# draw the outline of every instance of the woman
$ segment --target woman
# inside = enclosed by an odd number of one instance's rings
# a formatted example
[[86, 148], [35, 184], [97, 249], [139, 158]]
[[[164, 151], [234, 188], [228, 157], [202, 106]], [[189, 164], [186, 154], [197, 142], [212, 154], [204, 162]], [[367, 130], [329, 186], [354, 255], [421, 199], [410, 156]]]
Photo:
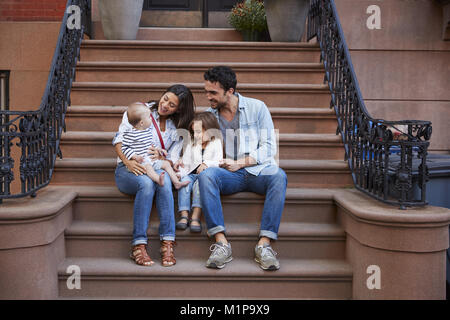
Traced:
[[[154, 196], [156, 195], [156, 205], [160, 221], [159, 230], [161, 245], [160, 251], [161, 255], [161, 262], [163, 266], [173, 266], [176, 262], [173, 252], [175, 241], [175, 231], [174, 200], [172, 192], [172, 185], [169, 177], [166, 174], [163, 187], [154, 182], [146, 175], [145, 167], [134, 160], [128, 160], [121, 151], [123, 132], [132, 129], [125, 112], [118, 132], [113, 141], [118, 158], [118, 163], [115, 173], [115, 179], [118, 188], [121, 192], [135, 196], [133, 215], [133, 235], [131, 257], [138, 265], [149, 266], [155, 264], [148, 255], [146, 247], [148, 241], [147, 230]], [[148, 103], [154, 120], [153, 133], [159, 143], [155, 148], [150, 148], [150, 154], [155, 158], [164, 158], [174, 164], [178, 159], [184, 142], [177, 134], [177, 129], [187, 129], [196, 112], [192, 93], [186, 86], [177, 84], [168, 88], [157, 103], [153, 102]], [[158, 148], [167, 150], [167, 158], [157, 152]]]

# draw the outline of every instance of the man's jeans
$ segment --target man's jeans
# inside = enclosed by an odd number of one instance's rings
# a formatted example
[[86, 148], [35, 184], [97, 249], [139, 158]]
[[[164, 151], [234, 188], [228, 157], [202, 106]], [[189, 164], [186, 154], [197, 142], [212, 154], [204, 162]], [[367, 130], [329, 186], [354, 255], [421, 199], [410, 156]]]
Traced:
[[[200, 197], [200, 193], [198, 185], [198, 174], [190, 174], [181, 178], [181, 182], [187, 181], [191, 182], [188, 185], [178, 190], [178, 211], [190, 211], [190, 209], [196, 207], [201, 208]], [[192, 194], [192, 206], [191, 203], [191, 192]]]
[[[208, 168], [201, 173], [198, 178], [201, 197], [201, 202], [208, 230], [208, 235], [212, 236], [220, 232], [225, 233], [225, 227], [220, 195], [227, 195], [239, 192], [247, 191], [265, 195], [265, 199], [260, 228], [260, 237], [264, 236], [276, 240], [278, 235], [278, 231], [284, 206], [287, 184], [287, 177], [285, 173], [282, 169], [275, 170], [269, 166], [263, 169], [260, 175], [256, 176], [249, 173], [244, 169], [232, 172], [222, 168]], [[263, 174], [269, 172], [276, 172], [273, 174]]]
[[[117, 167], [115, 173], [115, 179], [118, 188], [121, 192], [135, 196], [133, 215], [133, 236], [132, 245], [143, 244], [148, 244], [147, 232], [153, 200], [156, 192], [156, 207], [158, 212], [160, 223], [159, 228], [160, 240], [175, 240], [174, 198], [173, 197], [171, 180], [167, 173], [165, 175], [163, 188], [154, 182], [146, 174], [137, 176], [129, 171], [122, 162]], [[164, 170], [155, 171], [159, 174]]]

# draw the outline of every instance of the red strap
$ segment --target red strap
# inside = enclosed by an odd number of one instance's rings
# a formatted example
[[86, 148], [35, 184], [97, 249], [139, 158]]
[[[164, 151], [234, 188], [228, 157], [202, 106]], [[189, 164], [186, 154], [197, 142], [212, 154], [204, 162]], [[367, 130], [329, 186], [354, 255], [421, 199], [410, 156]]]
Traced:
[[158, 135], [161, 145], [162, 149], [166, 150], [165, 149], [165, 146], [163, 140], [158, 126], [152, 114], [151, 113], [151, 118], [154, 126]]

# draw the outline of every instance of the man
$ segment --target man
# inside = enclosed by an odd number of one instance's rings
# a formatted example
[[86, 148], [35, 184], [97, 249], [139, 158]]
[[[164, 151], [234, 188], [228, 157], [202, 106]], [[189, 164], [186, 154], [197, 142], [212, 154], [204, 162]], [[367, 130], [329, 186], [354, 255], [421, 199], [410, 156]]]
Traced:
[[275, 253], [271, 247], [271, 241], [277, 239], [278, 230], [284, 206], [287, 183], [287, 178], [285, 172], [279, 168], [275, 160], [277, 152], [277, 145], [273, 123], [270, 113], [267, 107], [262, 101], [242, 96], [236, 92], [237, 79], [234, 72], [230, 67], [219, 66], [209, 69], [204, 75], [204, 83], [206, 94], [211, 106], [208, 110], [217, 117], [224, 139], [225, 154], [226, 158], [219, 168], [208, 168], [199, 175], [199, 184], [202, 206], [208, 230], [208, 235], [215, 238], [215, 243], [211, 247], [212, 252], [206, 264], [207, 267], [220, 269], [232, 260], [231, 244], [227, 240], [220, 195], [247, 191], [265, 195], [265, 199], [260, 228], [259, 240], [255, 248], [255, 259], [263, 270], [278, 270], [280, 265]]

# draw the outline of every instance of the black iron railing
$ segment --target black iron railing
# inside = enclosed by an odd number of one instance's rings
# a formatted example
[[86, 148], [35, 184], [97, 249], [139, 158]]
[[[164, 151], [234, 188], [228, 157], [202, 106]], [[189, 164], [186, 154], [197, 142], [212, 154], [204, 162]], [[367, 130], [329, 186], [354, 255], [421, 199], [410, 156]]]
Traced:
[[389, 204], [399, 205], [402, 209], [408, 206], [421, 206], [426, 205], [426, 183], [428, 179], [428, 171], [426, 163], [427, 151], [432, 131], [431, 122], [425, 121], [387, 121], [380, 119], [374, 119], [369, 115], [363, 100], [338, 15], [334, 0], [311, 0], [311, 4], [308, 19], [308, 40], [317, 37], [321, 52], [321, 60], [324, 64], [325, 70], [325, 80], [328, 84], [331, 94], [331, 101], [330, 108], [334, 108], [338, 122], [337, 134], [340, 133], [345, 147], [345, 156], [350, 168], [354, 184], [356, 188], [374, 198]]
[[[65, 114], [70, 101], [71, 86], [75, 76], [75, 67], [79, 57], [81, 42], [85, 34], [89, 34], [91, 17], [91, 0], [68, 0], [50, 70], [47, 85], [39, 109], [35, 111], [22, 112], [18, 111], [0, 111], [0, 202], [6, 198], [16, 198], [30, 195], [34, 196], [38, 190], [49, 184], [54, 168], [56, 157], [61, 155], [59, 144], [62, 132], [65, 128]], [[19, 160], [20, 182], [20, 191], [12, 192], [12, 185], [14, 178], [14, 169], [16, 160]]]

